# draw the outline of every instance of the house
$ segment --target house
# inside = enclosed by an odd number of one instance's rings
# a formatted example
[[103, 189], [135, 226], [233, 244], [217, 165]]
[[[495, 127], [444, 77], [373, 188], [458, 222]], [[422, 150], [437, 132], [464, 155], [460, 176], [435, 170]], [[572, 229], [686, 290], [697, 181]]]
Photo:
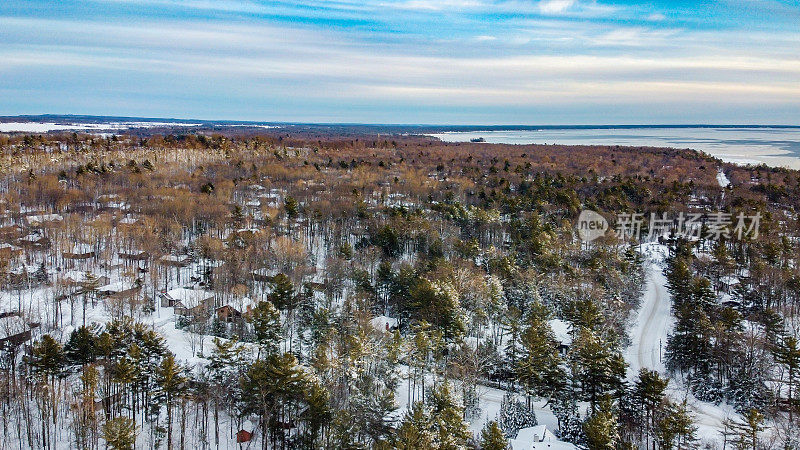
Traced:
[[398, 321], [397, 319], [381, 315], [376, 317], [371, 320], [371, 324], [377, 331], [386, 332], [391, 332], [398, 329]]
[[572, 336], [570, 333], [570, 325], [569, 323], [559, 319], [553, 319], [548, 322], [555, 336], [558, 346], [559, 353], [564, 357], [572, 344]]
[[114, 298], [125, 298], [132, 297], [138, 294], [141, 288], [138, 283], [126, 280], [124, 280], [98, 287], [96, 291], [100, 296]]
[[25, 321], [18, 312], [7, 312], [5, 313], [0, 313], [0, 349], [13, 348], [18, 346], [30, 340], [32, 335], [32, 329], [39, 324], [31, 324]]
[[303, 284], [308, 287], [315, 290], [320, 291], [324, 291], [327, 285], [327, 279], [324, 272], [318, 271], [311, 276], [306, 276]]
[[219, 307], [215, 311], [216, 315], [219, 320], [226, 323], [235, 323], [240, 321], [251, 314], [257, 303], [248, 297], [236, 298], [231, 302]]
[[165, 266], [178, 267], [185, 267], [189, 265], [191, 260], [188, 255], [165, 255], [159, 258], [159, 263]]
[[124, 228], [129, 227], [137, 223], [138, 219], [129, 216], [125, 216], [125, 217], [121, 219], [117, 222], [117, 226], [120, 228]]
[[[63, 283], [69, 286], [79, 286], [83, 289], [94, 280], [87, 280], [87, 272], [74, 270], [66, 271], [62, 276]], [[94, 275], [96, 282], [96, 286], [104, 286], [109, 284], [109, 277], [101, 275]]]
[[276, 269], [263, 268], [259, 269], [253, 271], [252, 274], [254, 281], [267, 282], [272, 282], [275, 276], [281, 272]]
[[163, 293], [161, 303], [162, 307], [173, 307], [176, 315], [188, 315], [200, 312], [210, 312], [214, 306], [214, 296], [213, 292], [200, 289], [185, 288], [181, 287]]
[[11, 244], [6, 243], [2, 243], [0, 246], [0, 257], [8, 259], [19, 256], [22, 252], [22, 248]]
[[84, 260], [89, 259], [95, 256], [94, 249], [90, 245], [81, 243], [73, 246], [70, 250], [62, 252], [63, 259], [78, 260]]
[[37, 214], [23, 217], [23, 221], [27, 226], [37, 228], [45, 225], [63, 221], [63, 217], [58, 214]]
[[559, 441], [555, 435], [547, 429], [545, 425], [539, 425], [537, 426], [524, 428], [519, 430], [515, 439], [511, 440], [510, 443], [512, 450], [541, 450], [545, 449], [554, 450], [577, 450], [576, 446], [567, 442]]
[[147, 252], [139, 250], [132, 249], [124, 252], [119, 252], [120, 259], [132, 261], [141, 261], [149, 259], [150, 255]]
[[740, 282], [739, 277], [732, 275], [728, 275], [720, 278], [719, 281], [719, 291], [728, 294], [732, 294], [735, 288]]
[[215, 313], [220, 322], [231, 323], [239, 322], [242, 318], [242, 313], [238, 310], [230, 305], [224, 305], [216, 309]]
[[21, 238], [18, 242], [20, 246], [28, 248], [39, 249], [44, 249], [49, 247], [50, 243], [49, 239], [37, 233], [31, 233]]

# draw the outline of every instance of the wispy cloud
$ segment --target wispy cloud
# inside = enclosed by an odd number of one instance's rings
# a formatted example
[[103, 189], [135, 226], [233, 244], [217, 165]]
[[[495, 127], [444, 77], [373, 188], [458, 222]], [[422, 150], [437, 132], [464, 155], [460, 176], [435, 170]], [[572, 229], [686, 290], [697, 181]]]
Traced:
[[[0, 114], [44, 111], [140, 114], [148, 108], [158, 108], [143, 115], [173, 114], [183, 104], [187, 109], [181, 116], [250, 118], [315, 120], [333, 113], [352, 115], [341, 120], [413, 122], [457, 120], [465, 109], [478, 108], [487, 122], [525, 122], [513, 114], [562, 108], [589, 118], [596, 111], [626, 105], [632, 121], [641, 121], [641, 115], [660, 111], [723, 112], [739, 108], [769, 117], [800, 116], [800, 59], [797, 55], [800, 33], [796, 30], [748, 30], [747, 34], [727, 23], [696, 28], [690, 21], [673, 19], [675, 14], [623, 4], [575, 0], [422, 0], [310, 1], [302, 3], [183, 0], [131, 0], [97, 1], [99, 14], [92, 19], [61, 14], [27, 14], [26, 4], [14, 2], [0, 22], [0, 93], [3, 97]], [[130, 18], [130, 9], [136, 10], [136, 20], [106, 20], [111, 14]], [[79, 2], [63, 6], [79, 8]], [[676, 115], [672, 122], [686, 121]]]
[[544, 14], [560, 14], [565, 12], [575, 4], [575, 0], [542, 0], [539, 4], [540, 11]]

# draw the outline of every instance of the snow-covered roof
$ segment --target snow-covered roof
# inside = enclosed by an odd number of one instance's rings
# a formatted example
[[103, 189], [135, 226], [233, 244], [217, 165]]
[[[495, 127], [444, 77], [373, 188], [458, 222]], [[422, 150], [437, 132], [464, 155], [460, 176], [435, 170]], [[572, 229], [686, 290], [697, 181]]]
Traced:
[[545, 425], [539, 425], [537, 426], [524, 428], [519, 431], [516, 438], [510, 441], [513, 450], [532, 450], [536, 449], [567, 450], [576, 450], [576, 447], [570, 443], [559, 441], [555, 435], [547, 429]]
[[27, 331], [30, 327], [21, 316], [14, 315], [8, 315], [8, 316], [0, 318], [0, 339], [4, 339]]
[[[74, 270], [70, 270], [63, 273], [62, 278], [66, 281], [76, 282], [77, 283], [86, 281], [86, 276], [87, 272], [83, 271]], [[98, 278], [102, 276], [98, 274], [93, 274]]]
[[129, 290], [134, 288], [134, 283], [130, 281], [124, 280], [108, 284], [97, 288], [97, 291], [100, 292], [112, 294]]
[[40, 223], [49, 221], [51, 222], [60, 221], [64, 220], [62, 216], [58, 214], [40, 214], [38, 215], [31, 215], [26, 217], [27, 223]]
[[186, 255], [165, 255], [160, 258], [161, 261], [170, 262], [185, 262], [189, 260], [189, 257]]
[[555, 335], [557, 341], [563, 345], [572, 345], [572, 337], [569, 331], [570, 324], [562, 320], [558, 319], [553, 319], [548, 322]]
[[379, 331], [386, 331], [387, 327], [390, 329], [397, 327], [398, 323], [397, 319], [381, 315], [374, 318], [371, 321], [372, 326]]
[[171, 299], [180, 302], [184, 307], [191, 308], [197, 306], [209, 299], [213, 298], [213, 293], [205, 290], [185, 288], [181, 287], [166, 292], [165, 296]]
[[139, 221], [138, 220], [138, 219], [131, 217], [125, 217], [121, 219], [120, 219], [118, 223], [121, 224], [133, 224]]
[[253, 271], [253, 274], [265, 277], [273, 277], [279, 274], [281, 272], [276, 269], [266, 268], [261, 268]]

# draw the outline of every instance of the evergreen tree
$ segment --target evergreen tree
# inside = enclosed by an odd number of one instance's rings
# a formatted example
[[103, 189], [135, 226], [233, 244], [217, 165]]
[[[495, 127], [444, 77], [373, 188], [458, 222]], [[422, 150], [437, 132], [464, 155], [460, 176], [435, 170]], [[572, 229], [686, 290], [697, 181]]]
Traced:
[[652, 371], [642, 368], [634, 385], [633, 394], [635, 400], [639, 405], [644, 416], [644, 433], [646, 437], [645, 447], [649, 447], [649, 440], [655, 425], [657, 410], [665, 400], [665, 391], [669, 380], [660, 377], [656, 371]]
[[259, 352], [264, 351], [268, 354], [274, 353], [278, 351], [278, 347], [281, 340], [281, 335], [280, 314], [271, 301], [261, 301], [252, 311], [250, 319], [253, 326], [255, 341], [259, 346]]
[[430, 398], [431, 412], [436, 432], [437, 449], [442, 450], [457, 450], [466, 448], [467, 440], [472, 436], [469, 430], [468, 424], [463, 420], [463, 408], [456, 400], [449, 382], [444, 382], [437, 385], [433, 391]]
[[276, 307], [281, 310], [292, 309], [296, 306], [296, 297], [294, 287], [288, 276], [282, 273], [278, 273], [271, 282], [272, 290], [268, 296], [268, 300]]
[[269, 355], [264, 359], [258, 359], [252, 362], [244, 371], [241, 381], [241, 391], [243, 412], [261, 416], [260, 423], [262, 428], [263, 448], [266, 450], [268, 441], [266, 436], [272, 436], [273, 440], [277, 438], [283, 438], [283, 432], [278, 437], [278, 430], [282, 430], [283, 426], [277, 427], [285, 420], [281, 411], [287, 411], [284, 407], [297, 400], [302, 399], [310, 384], [309, 375], [299, 366], [295, 357], [288, 353], [281, 355], [275, 354]]
[[98, 328], [95, 326], [82, 326], [72, 331], [65, 347], [65, 354], [66, 360], [69, 364], [80, 365], [86, 364], [95, 361], [97, 354], [96, 348], [98, 336]]
[[56, 376], [62, 373], [64, 361], [64, 354], [62, 345], [47, 333], [32, 346], [28, 363], [34, 373], [39, 374], [42, 378], [54, 381]]
[[106, 442], [107, 448], [111, 450], [133, 450], [136, 439], [136, 427], [133, 419], [122, 417], [116, 417], [106, 422], [103, 426], [103, 437]]
[[156, 368], [155, 377], [158, 387], [166, 402], [167, 422], [167, 448], [172, 448], [173, 412], [173, 406], [175, 398], [179, 396], [185, 389], [185, 385], [188, 379], [184, 374], [184, 368], [176, 362], [173, 354], [168, 354]]
[[517, 364], [516, 374], [519, 381], [526, 391], [528, 406], [530, 406], [530, 396], [535, 396], [552, 398], [563, 384], [565, 374], [561, 367], [561, 359], [559, 355], [554, 333], [547, 321], [550, 317], [550, 311], [540, 303], [532, 303], [525, 316], [524, 327], [521, 337], [522, 354]]
[[537, 425], [538, 423], [534, 412], [528, 408], [515, 398], [513, 393], [507, 392], [502, 399], [497, 421], [499, 426], [507, 438], [512, 439], [516, 437], [519, 430], [525, 428]]
[[736, 440], [737, 449], [748, 450], [758, 450], [759, 446], [759, 434], [765, 429], [763, 425], [764, 417], [757, 409], [751, 409], [746, 413], [744, 415], [744, 422], [736, 424], [737, 436], [737, 442]]
[[589, 417], [584, 424], [584, 430], [589, 448], [593, 450], [615, 450], [620, 441], [618, 429], [618, 418], [614, 411], [612, 402], [610, 396], [604, 396], [598, 403], [597, 407]]
[[800, 369], [800, 345], [796, 337], [792, 336], [787, 336], [779, 340], [777, 344], [773, 349], [773, 354], [776, 362], [786, 367], [788, 379], [786, 380], [789, 408], [789, 421], [793, 422], [793, 411], [796, 406], [796, 401], [794, 398], [794, 388], [797, 384], [796, 378], [798, 369]]
[[598, 334], [586, 328], [581, 328], [578, 333], [577, 338], [573, 345], [571, 357], [575, 373], [575, 378], [579, 383], [583, 397], [590, 402], [593, 413], [600, 397], [606, 394], [619, 395], [623, 388], [626, 364], [622, 355], [610, 341], [599, 338]]
[[406, 414], [397, 431], [394, 444], [396, 449], [401, 450], [430, 450], [435, 449], [435, 435], [432, 429], [432, 421], [429, 412], [422, 402], [415, 402]]
[[490, 421], [485, 426], [481, 432], [480, 446], [482, 450], [506, 450], [509, 444], [498, 424], [496, 421]]
[[686, 400], [677, 406], [671, 403], [664, 404], [658, 413], [660, 417], [657, 421], [655, 431], [657, 441], [660, 447], [666, 449], [670, 449], [676, 447], [680, 449], [692, 448], [690, 446], [696, 439], [695, 435], [697, 430], [693, 423], [693, 419], [688, 410]]

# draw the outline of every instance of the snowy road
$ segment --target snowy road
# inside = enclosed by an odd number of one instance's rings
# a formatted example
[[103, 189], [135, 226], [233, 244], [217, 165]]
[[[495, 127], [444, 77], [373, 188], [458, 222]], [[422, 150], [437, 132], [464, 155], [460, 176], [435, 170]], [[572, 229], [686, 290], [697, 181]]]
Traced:
[[663, 359], [663, 350], [666, 345], [667, 336], [673, 325], [674, 321], [670, 313], [670, 299], [669, 294], [666, 290], [666, 280], [660, 267], [655, 263], [651, 263], [647, 270], [645, 292], [633, 327], [630, 333], [632, 344], [628, 347], [625, 358], [629, 365], [629, 376], [635, 376], [641, 368], [646, 368], [663, 373], [665, 369]]
[[[635, 321], [630, 331], [631, 344], [625, 353], [625, 359], [629, 366], [628, 375], [630, 380], [634, 379], [642, 367], [665, 374], [664, 355], [668, 336], [673, 327], [675, 321], [671, 313], [671, 299], [666, 287], [666, 281], [661, 264], [666, 253], [666, 248], [656, 244], [645, 244], [641, 251], [648, 259], [646, 271], [646, 287], [639, 309], [635, 315]], [[731, 406], [726, 404], [716, 405], [697, 400], [693, 395], [687, 393], [685, 389], [673, 380], [670, 384], [668, 390], [670, 397], [679, 402], [685, 399], [694, 417], [695, 424], [698, 428], [697, 436], [702, 441], [715, 444], [719, 439], [723, 421], [728, 418], [736, 420], [740, 417]]]

